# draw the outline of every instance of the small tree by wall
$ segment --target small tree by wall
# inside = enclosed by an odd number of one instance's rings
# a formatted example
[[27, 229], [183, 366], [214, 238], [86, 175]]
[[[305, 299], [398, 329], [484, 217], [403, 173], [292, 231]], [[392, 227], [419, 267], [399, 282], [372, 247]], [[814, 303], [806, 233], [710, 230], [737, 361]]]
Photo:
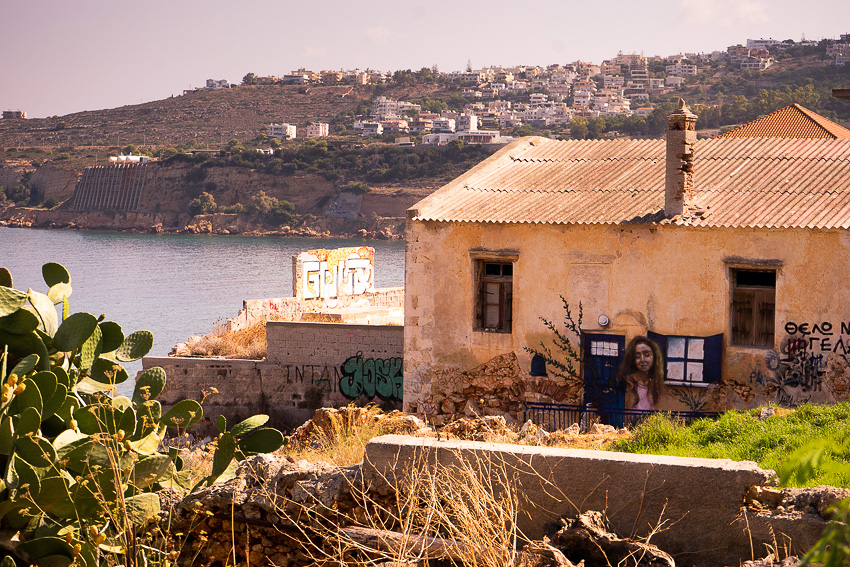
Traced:
[[555, 323], [544, 317], [539, 318], [553, 334], [551, 346], [541, 342], [539, 348], [524, 347], [525, 350], [533, 355], [542, 357], [546, 364], [548, 371], [567, 382], [581, 380], [581, 368], [584, 360], [581, 345], [581, 327], [583, 315], [582, 305], [579, 301], [577, 321], [574, 319], [569, 305], [564, 297], [560, 296], [564, 311], [564, 331], [559, 330]]

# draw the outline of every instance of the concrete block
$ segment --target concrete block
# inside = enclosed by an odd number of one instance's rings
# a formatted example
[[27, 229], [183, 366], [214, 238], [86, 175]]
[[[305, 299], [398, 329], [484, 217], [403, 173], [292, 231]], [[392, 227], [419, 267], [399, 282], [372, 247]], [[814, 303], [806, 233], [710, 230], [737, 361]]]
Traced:
[[[751, 542], [758, 558], [766, 554], [764, 545], [773, 541], [766, 521], [748, 525], [744, 512], [744, 498], [751, 486], [768, 484], [774, 472], [761, 469], [754, 463], [717, 459], [702, 459], [461, 441], [439, 441], [434, 439], [389, 435], [373, 439], [366, 447], [364, 470], [368, 478], [403, 478], [406, 472], [422, 466], [456, 466], [462, 460], [473, 463], [484, 474], [503, 474], [515, 479], [519, 503], [518, 526], [529, 539], [542, 539], [547, 523], [588, 510], [605, 511], [612, 530], [622, 537], [650, 538], [650, 542], [673, 555], [678, 565], [710, 566], [733, 565], [751, 559]], [[803, 518], [775, 526], [791, 538], [796, 549], [805, 550], [812, 545], [823, 526], [823, 520]]]

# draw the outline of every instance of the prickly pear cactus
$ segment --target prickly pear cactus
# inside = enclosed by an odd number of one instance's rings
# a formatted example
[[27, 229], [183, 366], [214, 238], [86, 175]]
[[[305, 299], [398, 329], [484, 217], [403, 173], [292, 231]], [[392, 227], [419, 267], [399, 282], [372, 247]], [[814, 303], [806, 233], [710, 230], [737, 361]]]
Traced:
[[[115, 386], [129, 379], [120, 363], [138, 360], [151, 350], [154, 336], [146, 330], [125, 335], [119, 324], [87, 313], [69, 313], [71, 276], [61, 264], [49, 263], [42, 270], [48, 293], [12, 289], [12, 277], [5, 268], [0, 268], [0, 497], [0, 526], [19, 533], [19, 542], [4, 542], [4, 548], [14, 547], [19, 559], [45, 567], [167, 564], [167, 551], [138, 544], [138, 535], [149, 528], [150, 522], [159, 513], [160, 503], [155, 491], [168, 487], [183, 491], [190, 490], [192, 481], [176, 450], [160, 449], [168, 427], [181, 431], [202, 419], [202, 406], [194, 400], [183, 400], [164, 413], [156, 398], [165, 387], [166, 375], [161, 368], [150, 368], [137, 378], [132, 398], [116, 395]], [[224, 417], [217, 419], [220, 433], [211, 474], [195, 483], [195, 488], [231, 477], [239, 460], [254, 454], [274, 451], [284, 443], [280, 431], [262, 427], [269, 417], [256, 415], [227, 430]]]

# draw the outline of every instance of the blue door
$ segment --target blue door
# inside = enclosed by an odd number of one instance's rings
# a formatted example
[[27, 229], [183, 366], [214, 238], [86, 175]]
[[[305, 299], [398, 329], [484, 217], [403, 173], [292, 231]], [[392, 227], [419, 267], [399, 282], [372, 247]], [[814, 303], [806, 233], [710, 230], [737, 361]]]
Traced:
[[585, 406], [592, 406], [594, 413], [599, 413], [603, 423], [619, 428], [623, 426], [624, 422], [625, 397], [623, 389], [617, 384], [617, 372], [622, 361], [625, 345], [625, 336], [606, 334], [584, 334], [584, 376], [585, 380], [584, 399]]

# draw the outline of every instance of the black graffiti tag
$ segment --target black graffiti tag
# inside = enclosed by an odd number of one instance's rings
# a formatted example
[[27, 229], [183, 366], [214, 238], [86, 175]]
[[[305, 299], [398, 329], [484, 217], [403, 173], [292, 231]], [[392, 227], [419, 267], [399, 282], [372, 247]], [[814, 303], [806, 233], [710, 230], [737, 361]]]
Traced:
[[363, 358], [361, 351], [349, 358], [339, 367], [342, 375], [339, 384], [340, 393], [348, 399], [354, 399], [362, 395], [371, 398], [377, 396], [384, 401], [401, 401], [403, 396], [403, 359], [399, 357], [384, 359]]

